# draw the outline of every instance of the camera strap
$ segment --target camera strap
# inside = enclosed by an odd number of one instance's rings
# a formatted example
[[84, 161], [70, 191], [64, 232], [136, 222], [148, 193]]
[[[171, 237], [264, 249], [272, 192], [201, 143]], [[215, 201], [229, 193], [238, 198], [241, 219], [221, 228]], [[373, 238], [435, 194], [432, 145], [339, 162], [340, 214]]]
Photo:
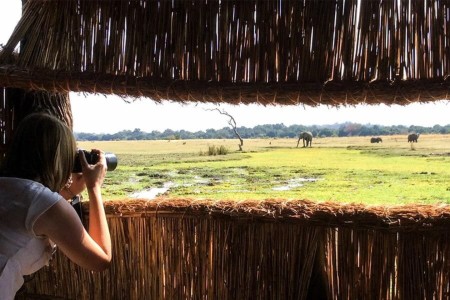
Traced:
[[73, 208], [74, 208], [82, 223], [84, 224], [83, 213], [82, 208], [81, 197], [78, 195], [77, 195], [71, 198], [71, 204]]

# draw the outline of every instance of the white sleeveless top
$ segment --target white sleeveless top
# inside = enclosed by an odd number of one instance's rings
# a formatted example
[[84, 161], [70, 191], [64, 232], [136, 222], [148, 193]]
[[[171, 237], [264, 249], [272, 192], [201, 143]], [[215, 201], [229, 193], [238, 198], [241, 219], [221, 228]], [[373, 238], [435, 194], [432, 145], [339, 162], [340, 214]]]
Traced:
[[49, 239], [35, 235], [33, 228], [35, 221], [46, 211], [56, 203], [64, 199], [59, 194], [51, 191], [39, 183], [30, 180], [15, 178], [0, 177], [0, 299], [14, 299], [15, 294], [19, 290], [23, 283], [23, 275], [28, 275], [34, 273], [48, 263], [52, 255], [52, 249], [54, 245]]

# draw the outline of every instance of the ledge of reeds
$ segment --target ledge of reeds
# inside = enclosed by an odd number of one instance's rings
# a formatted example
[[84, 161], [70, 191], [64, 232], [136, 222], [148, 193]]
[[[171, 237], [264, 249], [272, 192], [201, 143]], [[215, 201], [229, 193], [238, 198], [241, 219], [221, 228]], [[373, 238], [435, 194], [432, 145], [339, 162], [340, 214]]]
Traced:
[[155, 215], [176, 215], [180, 217], [197, 216], [216, 218], [237, 219], [247, 219], [253, 221], [297, 223], [319, 226], [351, 227], [382, 230], [383, 231], [429, 231], [450, 230], [450, 205], [445, 204], [439, 205], [421, 205], [417, 204], [389, 206], [369, 206], [362, 204], [311, 201], [307, 200], [294, 200], [270, 199], [263, 201], [228, 201], [184, 199], [173, 199], [159, 198], [155, 200], [133, 199], [105, 202], [105, 207], [108, 217], [119, 217]]

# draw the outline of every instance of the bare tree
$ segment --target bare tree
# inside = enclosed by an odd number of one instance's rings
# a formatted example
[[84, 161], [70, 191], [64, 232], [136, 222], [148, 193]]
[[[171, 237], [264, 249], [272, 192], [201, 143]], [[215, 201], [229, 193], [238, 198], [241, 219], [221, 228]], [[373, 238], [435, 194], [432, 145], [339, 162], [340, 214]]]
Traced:
[[220, 110], [219, 108], [214, 108], [216, 109], [206, 109], [211, 111], [215, 110], [219, 112], [219, 113], [228, 117], [229, 117], [229, 119], [228, 123], [232, 128], [235, 134], [239, 140], [240, 141], [239, 145], [238, 143], [239, 151], [242, 151], [243, 144], [243, 140], [237, 130], [237, 125], [235, 120], [234, 117], [224, 110]]

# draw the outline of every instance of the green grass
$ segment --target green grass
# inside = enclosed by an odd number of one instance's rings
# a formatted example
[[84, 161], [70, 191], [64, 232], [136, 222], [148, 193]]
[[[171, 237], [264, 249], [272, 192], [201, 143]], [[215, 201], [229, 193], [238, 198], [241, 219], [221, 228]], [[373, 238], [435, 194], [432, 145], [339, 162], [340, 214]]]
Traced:
[[[106, 199], [119, 199], [128, 198], [131, 193], [161, 186], [168, 182], [174, 183], [166, 194], [171, 197], [207, 199], [232, 199], [236, 200], [277, 198], [290, 199], [307, 199], [321, 201], [353, 202], [370, 204], [441, 203], [450, 203], [450, 157], [447, 151], [450, 147], [450, 136], [421, 136], [421, 140], [412, 147], [400, 137], [383, 137], [383, 144], [369, 144], [366, 138], [330, 138], [313, 140], [313, 148], [296, 148], [296, 139], [268, 140], [244, 140], [244, 152], [237, 151], [236, 140], [161, 141], [127, 142], [80, 143], [81, 147], [87, 148], [96, 147], [117, 153], [119, 160], [119, 166], [114, 172], [109, 172], [105, 181], [104, 192]], [[199, 155], [214, 144], [226, 146], [229, 151], [227, 155]]]

